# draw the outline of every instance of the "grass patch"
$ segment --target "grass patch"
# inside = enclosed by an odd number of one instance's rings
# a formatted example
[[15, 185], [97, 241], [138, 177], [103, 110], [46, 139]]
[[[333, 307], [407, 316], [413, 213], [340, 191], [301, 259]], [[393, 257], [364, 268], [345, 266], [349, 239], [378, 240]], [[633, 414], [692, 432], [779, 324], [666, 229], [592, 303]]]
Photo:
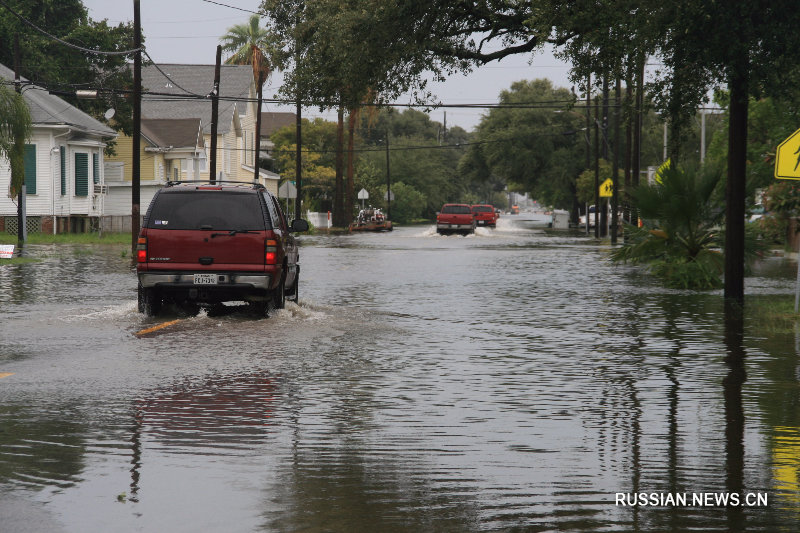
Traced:
[[33, 263], [39, 262], [42, 260], [37, 258], [23, 257], [14, 257], [10, 259], [0, 259], [0, 267], [8, 265], [13, 265]]
[[[101, 237], [98, 233], [69, 233], [57, 234], [31, 233], [28, 237], [26, 244], [124, 244], [131, 245], [131, 233], [103, 233]], [[0, 234], [0, 244], [18, 244], [16, 235], [4, 234]]]
[[750, 325], [756, 328], [761, 333], [772, 334], [793, 333], [796, 325], [800, 320], [800, 313], [794, 313], [794, 296], [778, 296], [772, 295], [767, 297], [752, 297], [746, 300], [745, 307], [745, 314], [749, 319]]

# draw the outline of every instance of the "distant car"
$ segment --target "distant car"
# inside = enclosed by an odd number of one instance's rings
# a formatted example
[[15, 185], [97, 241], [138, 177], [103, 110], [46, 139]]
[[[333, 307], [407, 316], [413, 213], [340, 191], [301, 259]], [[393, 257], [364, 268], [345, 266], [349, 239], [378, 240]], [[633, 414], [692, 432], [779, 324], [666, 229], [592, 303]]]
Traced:
[[159, 315], [165, 303], [172, 303], [191, 313], [195, 313], [202, 307], [209, 307], [229, 301], [245, 301], [259, 314], [267, 314], [270, 308], [283, 308], [287, 295], [297, 297], [300, 271], [298, 249], [292, 232], [308, 231], [308, 222], [297, 219], [289, 225], [277, 199], [261, 185], [235, 182], [174, 182], [157, 191], [149, 206], [138, 239], [137, 252], [138, 310], [149, 316]]
[[466, 204], [445, 204], [437, 215], [437, 233], [442, 234], [460, 233], [465, 234], [473, 233], [476, 225], [474, 216], [470, 205]]
[[481, 226], [496, 227], [496, 222], [498, 217], [493, 206], [485, 204], [479, 204], [477, 205], [472, 205], [471, 207], [475, 220], [477, 226]]
[[516, 205], [512, 205], [511, 207], [510, 214], [514, 215], [518, 215], [520, 211], [519, 206]]

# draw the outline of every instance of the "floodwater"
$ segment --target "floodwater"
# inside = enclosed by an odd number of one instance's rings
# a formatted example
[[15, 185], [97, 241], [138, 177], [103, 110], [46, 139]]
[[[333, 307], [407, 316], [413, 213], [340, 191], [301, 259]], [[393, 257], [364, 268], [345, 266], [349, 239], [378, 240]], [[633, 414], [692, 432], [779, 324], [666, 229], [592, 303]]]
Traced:
[[[121, 246], [28, 246], [28, 253], [42, 262], [0, 267], [0, 531], [7, 532], [197, 532], [758, 531], [796, 531], [800, 512], [800, 334], [775, 333], [747, 312], [742, 330], [725, 325], [721, 294], [667, 290], [636, 268], [609, 265], [607, 247], [580, 233], [548, 231], [537, 216], [502, 217], [497, 230], [479, 229], [475, 236], [437, 236], [430, 226], [399, 228], [388, 234], [301, 236], [301, 301], [263, 320], [236, 311], [218, 316], [199, 315], [140, 338], [135, 332], [178, 317], [145, 318], [136, 312], [135, 280]], [[795, 261], [771, 257], [746, 281], [748, 300], [793, 297]], [[716, 498], [738, 498], [741, 505], [723, 505]]]

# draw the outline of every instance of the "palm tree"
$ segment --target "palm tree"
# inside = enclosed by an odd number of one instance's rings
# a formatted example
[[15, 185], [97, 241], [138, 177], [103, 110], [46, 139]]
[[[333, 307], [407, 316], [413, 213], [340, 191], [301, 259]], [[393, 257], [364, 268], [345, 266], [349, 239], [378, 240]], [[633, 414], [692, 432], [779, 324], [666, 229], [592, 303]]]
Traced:
[[260, 26], [260, 17], [254, 13], [249, 19], [248, 23], [235, 25], [229, 28], [226, 34], [221, 37], [222, 51], [232, 54], [226, 59], [225, 64], [252, 65], [254, 78], [258, 93], [256, 123], [254, 169], [254, 180], [258, 181], [259, 167], [260, 134], [263, 85], [274, 67], [278, 67], [279, 46], [274, 35], [266, 29]]
[[24, 160], [25, 142], [30, 136], [32, 128], [32, 122], [29, 109], [22, 96], [3, 85], [0, 85], [0, 160], [5, 159], [9, 161], [11, 170], [11, 186], [9, 192], [11, 196], [20, 196], [18, 204], [18, 235], [21, 243], [24, 235], [22, 220], [21, 203], [22, 186], [24, 182]]
[[225, 60], [226, 64], [246, 65], [252, 65], [255, 80], [259, 80], [259, 73], [264, 81], [276, 65], [279, 47], [275, 37], [270, 31], [260, 26], [260, 17], [254, 13], [249, 19], [247, 24], [238, 24], [228, 28], [227, 33], [220, 38], [223, 52], [232, 54]]
[[663, 279], [668, 286], [679, 288], [702, 289], [720, 288], [723, 258], [719, 251], [722, 244], [720, 232], [724, 210], [714, 203], [712, 197], [721, 177], [721, 172], [717, 169], [705, 168], [695, 171], [681, 169], [674, 165], [670, 165], [659, 172], [659, 182], [651, 186], [643, 185], [634, 190], [632, 195], [633, 203], [644, 222], [643, 228], [628, 227], [628, 238], [626, 243], [611, 253], [611, 259], [616, 262], [647, 263], [654, 274]]

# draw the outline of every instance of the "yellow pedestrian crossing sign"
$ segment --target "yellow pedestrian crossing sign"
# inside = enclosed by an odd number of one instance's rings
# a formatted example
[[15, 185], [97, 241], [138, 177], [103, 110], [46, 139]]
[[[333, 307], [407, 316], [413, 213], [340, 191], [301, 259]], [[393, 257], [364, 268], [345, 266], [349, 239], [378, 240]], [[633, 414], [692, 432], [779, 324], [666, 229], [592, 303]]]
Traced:
[[776, 151], [775, 166], [775, 177], [778, 179], [791, 179], [800, 180], [800, 128], [793, 133], [778, 146]]
[[613, 193], [613, 182], [611, 178], [607, 178], [600, 186], [599, 191], [599, 197], [612, 197]]

